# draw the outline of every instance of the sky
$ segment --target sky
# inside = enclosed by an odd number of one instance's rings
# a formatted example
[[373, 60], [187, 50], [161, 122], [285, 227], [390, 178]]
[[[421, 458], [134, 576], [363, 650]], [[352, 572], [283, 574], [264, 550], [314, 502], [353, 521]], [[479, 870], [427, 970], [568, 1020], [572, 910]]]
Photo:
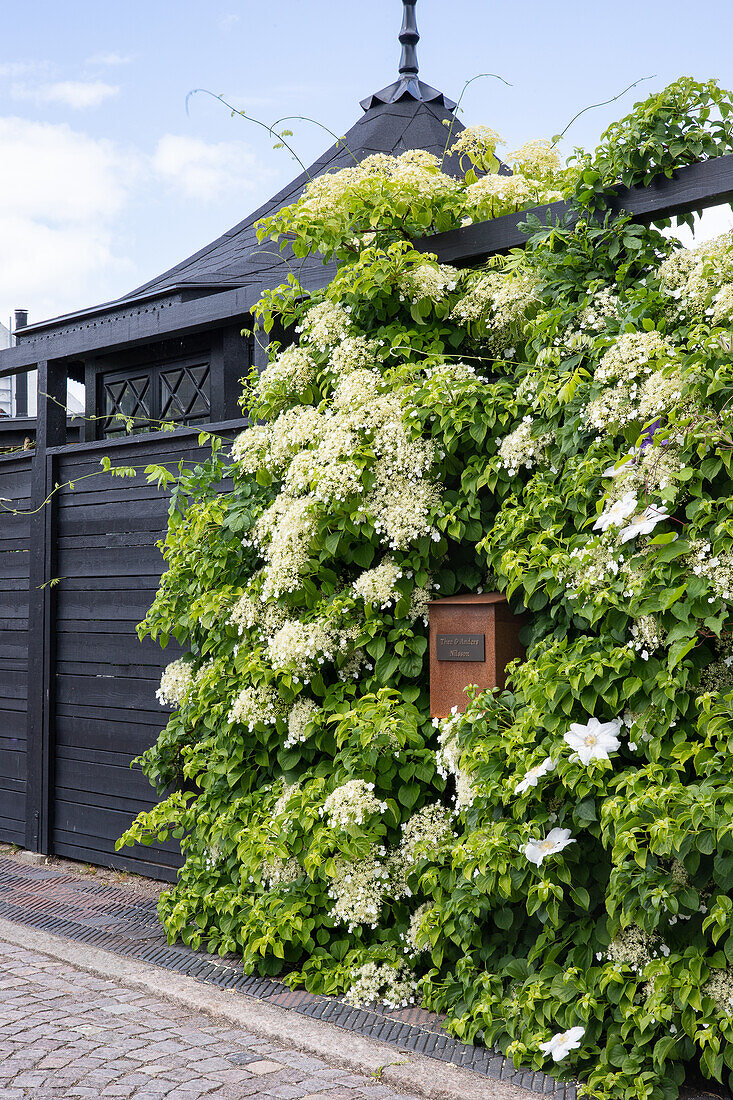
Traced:
[[[285, 115], [306, 115], [341, 135], [361, 116], [360, 99], [396, 79], [401, 0], [266, 0], [23, 0], [0, 0], [4, 36], [0, 67], [0, 322], [16, 308], [27, 308], [32, 322], [114, 299], [170, 267], [241, 220], [297, 173], [298, 166], [259, 125], [231, 113], [199, 88], [218, 95], [268, 125]], [[636, 99], [684, 74], [733, 86], [733, 7], [728, 0], [702, 0], [692, 9], [676, 0], [616, 0], [613, 5], [565, 0], [496, 4], [480, 0], [418, 0], [420, 77], [457, 100], [468, 79], [484, 72], [499, 75], [473, 81], [462, 99], [462, 122], [488, 124], [505, 136], [509, 150], [534, 137], [553, 137], [583, 107], [610, 98], [638, 79], [652, 76], [617, 102], [585, 113], [569, 131], [564, 151], [579, 145], [593, 147], [605, 126], [629, 110]], [[312, 122], [290, 121], [296, 152], [308, 164], [332, 142], [327, 132]], [[727, 211], [707, 217], [706, 234], [733, 224]]]

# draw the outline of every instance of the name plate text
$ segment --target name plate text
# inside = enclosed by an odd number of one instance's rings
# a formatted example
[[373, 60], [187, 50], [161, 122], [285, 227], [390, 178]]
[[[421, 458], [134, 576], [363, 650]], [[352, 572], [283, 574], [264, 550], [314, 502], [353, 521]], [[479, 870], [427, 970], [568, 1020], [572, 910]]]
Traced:
[[454, 661], [485, 662], [485, 634], [437, 634], [436, 639], [436, 656], [439, 661]]

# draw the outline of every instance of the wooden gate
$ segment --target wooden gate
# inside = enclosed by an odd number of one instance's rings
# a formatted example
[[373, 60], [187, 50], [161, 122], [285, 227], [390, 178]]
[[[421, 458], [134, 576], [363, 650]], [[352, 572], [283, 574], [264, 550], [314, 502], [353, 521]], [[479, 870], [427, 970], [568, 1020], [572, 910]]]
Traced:
[[[29, 512], [33, 478], [43, 479], [44, 493], [35, 485], [36, 498], [44, 499], [55, 485], [49, 504], [30, 515], [0, 514], [0, 839], [62, 856], [173, 880], [182, 857], [175, 842], [115, 850], [115, 842], [139, 811], [153, 808], [158, 799], [133, 759], [154, 743], [168, 716], [155, 696], [163, 667], [182, 653], [174, 641], [164, 650], [149, 640], [139, 642], [136, 629], [154, 598], [165, 563], [156, 545], [167, 528], [169, 495], [146, 483], [141, 468], [155, 462], [176, 471], [181, 460], [192, 466], [211, 452], [198, 446], [198, 431], [185, 429], [107, 441], [50, 447], [33, 455], [0, 459], [0, 492], [9, 508]], [[108, 455], [113, 465], [135, 466], [140, 471], [135, 479], [122, 479], [100, 471], [101, 457]], [[211, 426], [228, 434], [242, 423]]]

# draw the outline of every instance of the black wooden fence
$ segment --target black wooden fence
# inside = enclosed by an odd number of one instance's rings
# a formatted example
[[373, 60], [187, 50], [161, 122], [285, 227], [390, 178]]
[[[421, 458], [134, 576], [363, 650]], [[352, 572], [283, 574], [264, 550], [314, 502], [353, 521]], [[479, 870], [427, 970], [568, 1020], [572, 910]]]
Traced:
[[[151, 809], [156, 800], [152, 789], [131, 760], [154, 742], [167, 716], [154, 696], [163, 666], [181, 654], [174, 642], [164, 651], [150, 640], [140, 643], [135, 630], [152, 601], [165, 564], [156, 544], [166, 529], [168, 497], [139, 474], [135, 479], [122, 479], [100, 472], [100, 459], [107, 454], [114, 465], [164, 464], [174, 471], [181, 459], [194, 464], [210, 452], [198, 446], [198, 431], [186, 429], [86, 444], [62, 445], [0, 458], [0, 484], [5, 508], [30, 512], [34, 478], [46, 490], [61, 485], [45, 506], [32, 515], [0, 514], [0, 837], [32, 849], [172, 879], [181, 860], [176, 844], [165, 843], [114, 852], [115, 841], [141, 809]], [[230, 435], [235, 424], [210, 426]]]

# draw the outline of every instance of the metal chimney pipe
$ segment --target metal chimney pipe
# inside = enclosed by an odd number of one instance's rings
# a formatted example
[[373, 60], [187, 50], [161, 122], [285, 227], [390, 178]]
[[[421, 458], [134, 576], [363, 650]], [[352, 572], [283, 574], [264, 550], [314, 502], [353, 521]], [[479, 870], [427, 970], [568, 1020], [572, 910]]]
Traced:
[[[27, 372], [15, 376], [14, 384], [15, 388], [15, 416], [18, 418], [27, 418], [28, 414], [28, 373]], [[14, 333], [26, 327], [28, 323], [28, 309], [15, 309], [14, 314]]]

